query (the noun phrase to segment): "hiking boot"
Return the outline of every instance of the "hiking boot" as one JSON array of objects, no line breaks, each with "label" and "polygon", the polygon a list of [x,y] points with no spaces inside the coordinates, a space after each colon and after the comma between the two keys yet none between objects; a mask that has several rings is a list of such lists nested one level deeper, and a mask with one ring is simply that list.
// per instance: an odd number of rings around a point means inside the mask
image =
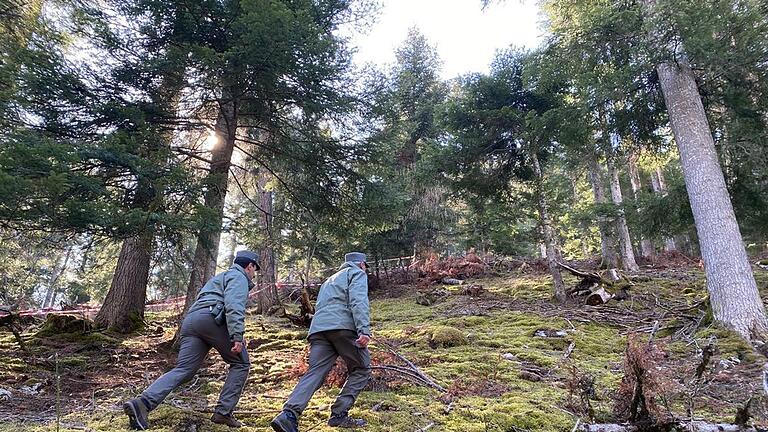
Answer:
[{"label": "hiking boot", "polygon": [[354,428],[366,426],[367,422],[363,419],[358,419],[350,417],[345,413],[341,415],[334,415],[330,418],[328,422],[328,426],[334,427],[345,428]]},{"label": "hiking boot", "polygon": [[129,420],[130,428],[136,430],[145,430],[149,428],[148,417],[148,410],[145,404],[139,399],[132,399],[123,404],[123,409]]},{"label": "hiking boot", "polygon": [[292,412],[288,411],[283,411],[272,420],[270,424],[274,431],[279,432],[298,432],[298,424],[297,420],[295,416]]},{"label": "hiking boot", "polygon": [[238,428],[243,426],[242,422],[238,420],[231,414],[225,415],[218,413],[214,413],[211,418],[212,423],[222,424],[232,428]]}]

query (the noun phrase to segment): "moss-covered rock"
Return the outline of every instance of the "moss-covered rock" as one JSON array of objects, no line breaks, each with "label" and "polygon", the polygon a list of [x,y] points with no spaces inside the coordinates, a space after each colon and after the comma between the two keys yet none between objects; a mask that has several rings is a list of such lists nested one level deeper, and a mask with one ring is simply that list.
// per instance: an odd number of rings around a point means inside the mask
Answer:
[{"label": "moss-covered rock", "polygon": [[464,333],[458,329],[448,326],[437,326],[430,329],[429,334],[429,344],[436,347],[453,347],[465,345],[469,342]]},{"label": "moss-covered rock", "polygon": [[47,317],[45,322],[37,333],[37,336],[51,336],[61,334],[81,333],[81,334],[93,331],[94,325],[92,321],[76,315],[64,314],[60,315],[56,314],[49,314]]},{"label": "moss-covered rock", "polygon": [[416,303],[420,305],[426,306],[430,306],[442,300],[449,295],[448,291],[444,289],[434,289],[427,291],[419,291],[416,295]]}]

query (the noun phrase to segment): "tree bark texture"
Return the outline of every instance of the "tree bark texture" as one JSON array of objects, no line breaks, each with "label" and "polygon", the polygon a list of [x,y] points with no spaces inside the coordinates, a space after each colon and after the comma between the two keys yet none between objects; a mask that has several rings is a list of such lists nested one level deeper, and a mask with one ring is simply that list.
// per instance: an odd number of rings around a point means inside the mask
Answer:
[{"label": "tree bark texture", "polygon": [[[227,251],[226,249],[227,254],[225,260],[225,262],[229,263],[233,263],[236,255],[238,243],[238,237],[236,232],[233,230],[228,233],[228,240],[226,243]],[[233,214],[237,214],[236,210]]]},{"label": "tree bark texture", "polygon": [[697,231],[707,279],[707,285],[714,317],[749,340],[754,333],[765,333],[768,329],[765,312],[748,259],[720,165],[711,132],[693,72],[687,62],[673,63],[661,63],[657,69],[673,132],[679,150],[683,172]]},{"label": "tree bark texture", "polygon": [[555,299],[561,303],[566,302],[566,290],[557,260],[559,255],[558,252],[557,238],[553,228],[545,193],[543,173],[535,150],[530,150],[530,156],[535,177],[535,191],[543,239],[542,239],[545,246],[546,258],[549,271],[553,278],[554,294]]},{"label": "tree bark texture", "polygon": [[[100,326],[127,333],[136,329],[143,322],[144,312],[144,304],[153,249],[155,229],[153,225],[147,224],[141,232],[123,241],[110,288],[102,307],[94,321]],[[153,181],[146,178],[140,178],[133,204],[134,208],[140,208],[148,212],[158,205],[162,193],[158,193],[156,186]],[[137,303],[139,297],[141,302]]]},{"label": "tree bark texture", "polygon": [[618,234],[622,268],[626,271],[635,271],[639,270],[634,254],[630,235],[623,208],[623,198],[621,188],[618,168],[613,164],[610,165],[610,181],[612,201],[617,207],[616,229]]},{"label": "tree bark texture", "polygon": [[263,314],[268,313],[272,307],[279,304],[280,302],[276,286],[276,262],[274,250],[274,244],[275,240],[273,230],[273,192],[268,189],[268,184],[272,180],[272,176],[267,170],[261,169],[258,174],[257,182],[260,208],[258,220],[262,243],[259,249],[260,255],[260,270],[258,278],[258,311]]},{"label": "tree bark texture", "polygon": [[[100,326],[127,333],[136,329],[143,322],[145,300],[154,241],[155,227],[148,223],[141,232],[123,241],[110,288],[102,307],[94,321]],[[160,203],[162,192],[158,193],[154,181],[140,177],[133,206],[149,212]],[[136,302],[140,297],[141,303]]]},{"label": "tree bark texture", "polygon": [[[654,193],[661,194],[662,196],[666,196],[667,190],[663,172],[658,166],[651,175],[651,183]],[[677,247],[675,239],[672,237],[666,237],[664,240],[664,251],[669,252],[677,251]]]},{"label": "tree bark texture", "polygon": [[109,328],[119,332],[130,332],[140,326],[143,320],[146,295],[146,285],[149,273],[153,240],[154,236],[152,231],[147,231],[140,235],[129,238],[123,241],[117,265],[113,277],[110,289],[95,319],[96,325]]},{"label": "tree bark texture", "polygon": [[207,188],[204,197],[204,207],[208,209],[212,215],[198,233],[194,256],[191,266],[191,274],[187,289],[187,293],[182,317],[195,301],[199,291],[206,282],[215,275],[223,219],[225,199],[227,192],[229,173],[236,138],[238,109],[237,104],[230,91],[224,90],[220,103],[220,109],[215,126],[216,143],[211,153],[211,162],[206,181]]},{"label": "tree bark texture", "polygon": [[[637,200],[642,189],[642,184],[639,170],[637,164],[637,154],[632,154],[628,159],[628,164],[627,164],[631,187],[634,199]],[[655,251],[652,240],[646,238],[640,233],[640,246],[641,256],[648,258],[655,256]]]},{"label": "tree bark texture", "polygon": [[[615,249],[615,241],[608,222],[604,216],[598,216],[598,224],[601,240],[601,246],[602,260],[601,267],[606,268],[618,268],[617,255]],[[589,167],[589,177],[593,192],[595,203],[599,205],[607,202],[603,179],[602,168],[597,159],[597,154],[590,154]]]}]

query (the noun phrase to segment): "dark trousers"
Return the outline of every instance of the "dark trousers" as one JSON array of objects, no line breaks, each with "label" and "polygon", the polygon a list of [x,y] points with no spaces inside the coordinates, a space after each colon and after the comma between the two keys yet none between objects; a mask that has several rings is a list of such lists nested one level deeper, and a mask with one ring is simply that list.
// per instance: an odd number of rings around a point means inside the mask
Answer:
[{"label": "dark trousers", "polygon": [[207,309],[189,312],[182,325],[181,334],[181,344],[176,366],[156,380],[151,386],[144,391],[140,397],[150,410],[155,409],[171,391],[194,376],[211,348],[215,348],[229,366],[229,370],[216,407],[215,412],[225,415],[231,414],[239,400],[248,376],[250,365],[249,358],[245,348],[239,355],[231,352],[231,343],[226,325],[218,326]]},{"label": "dark trousers", "polygon": [[309,336],[310,350],[308,371],[302,376],[283,408],[294,413],[297,419],[306,408],[312,396],[324,382],[327,375],[334,366],[336,359],[340,356],[345,360],[348,371],[348,377],[331,409],[332,415],[345,415],[353,405],[357,397],[367,384],[371,376],[370,365],[370,355],[368,349],[358,347],[355,341],[358,337],[355,332],[348,330],[331,330],[315,333]]}]

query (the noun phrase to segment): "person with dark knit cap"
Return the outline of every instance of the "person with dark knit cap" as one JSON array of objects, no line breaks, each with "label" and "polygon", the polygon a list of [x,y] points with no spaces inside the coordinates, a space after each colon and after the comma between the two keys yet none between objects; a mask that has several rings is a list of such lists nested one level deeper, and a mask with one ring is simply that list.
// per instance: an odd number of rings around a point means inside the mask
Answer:
[{"label": "person with dark knit cap", "polygon": [[308,404],[312,396],[322,384],[339,356],[346,361],[348,372],[348,377],[331,409],[331,415],[327,425],[334,427],[353,428],[367,425],[365,420],[352,418],[348,414],[358,396],[370,379],[370,354],[367,347],[371,336],[366,257],[363,253],[353,252],[345,255],[345,261],[336,273],[327,279],[320,288],[316,305],[316,311],[311,323],[308,338],[310,344],[309,365],[307,372],[301,378],[285,404],[281,413],[272,420],[271,425],[276,432],[298,432],[298,419]]},{"label": "person with dark knit cap", "polygon": [[176,366],[159,378],[139,396],[126,402],[123,407],[132,429],[143,430],[149,428],[148,413],[156,408],[170,392],[195,375],[211,348],[215,348],[230,367],[211,421],[236,428],[243,425],[232,414],[244,388],[250,368],[250,363],[243,336],[245,328],[245,310],[249,292],[254,286],[253,279],[260,268],[258,253],[244,250],[237,253],[232,266],[227,271],[217,274],[202,287],[195,302],[187,313],[181,328],[181,343]]}]

